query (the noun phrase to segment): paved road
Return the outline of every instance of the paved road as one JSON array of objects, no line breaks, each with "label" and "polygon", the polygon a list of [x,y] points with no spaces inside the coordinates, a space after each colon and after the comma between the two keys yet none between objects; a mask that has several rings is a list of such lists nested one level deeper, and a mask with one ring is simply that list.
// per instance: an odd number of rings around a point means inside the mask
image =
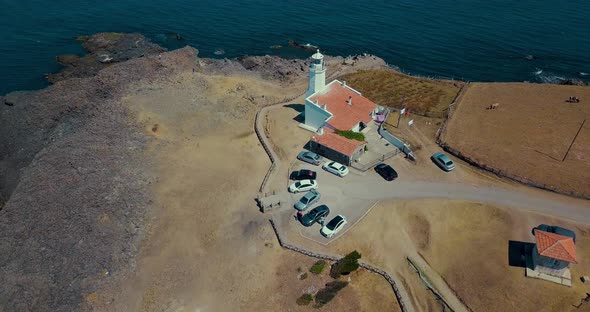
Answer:
[{"label": "paved road", "polygon": [[398,180],[391,183],[383,181],[369,181],[373,179],[380,180],[379,176],[374,175],[365,177],[364,181],[354,181],[341,186],[342,192],[351,198],[361,198],[373,200],[398,199],[441,198],[474,201],[527,210],[559,217],[590,224],[590,201],[569,199],[571,198],[555,199],[559,197],[565,197],[555,194],[542,194],[547,192],[532,190],[522,191],[490,186],[479,186],[449,182],[431,182]]}]

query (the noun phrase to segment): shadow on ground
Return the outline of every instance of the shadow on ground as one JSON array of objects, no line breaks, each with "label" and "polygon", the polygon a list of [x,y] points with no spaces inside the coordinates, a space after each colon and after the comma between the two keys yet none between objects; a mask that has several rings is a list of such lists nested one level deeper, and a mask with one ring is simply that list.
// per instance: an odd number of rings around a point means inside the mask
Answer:
[{"label": "shadow on ground", "polygon": [[303,111],[304,113],[305,108],[304,104],[297,104],[294,103],[290,104],[286,104],[282,106],[285,107],[290,108],[300,113],[295,118],[294,116],[293,120],[299,123],[303,123],[304,121],[304,116]]},{"label": "shadow on ground", "polygon": [[[515,241],[509,240],[508,245],[508,265],[515,267],[522,267],[522,268],[526,267],[526,263],[527,263],[526,259],[531,256],[533,248],[535,245],[534,243],[526,242]],[[531,261],[528,262],[531,263]]]}]

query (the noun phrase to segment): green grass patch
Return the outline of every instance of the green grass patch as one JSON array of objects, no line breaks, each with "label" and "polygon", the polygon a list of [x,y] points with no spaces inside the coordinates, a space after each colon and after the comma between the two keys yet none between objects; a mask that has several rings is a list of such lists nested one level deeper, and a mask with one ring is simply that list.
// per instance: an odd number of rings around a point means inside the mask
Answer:
[{"label": "green grass patch", "polygon": [[298,298],[297,298],[296,302],[297,304],[302,306],[309,305],[313,300],[313,296],[310,294],[303,294],[303,295]]},{"label": "green grass patch", "polygon": [[310,272],[314,274],[318,275],[322,273],[326,265],[326,261],[322,260],[318,260],[318,261],[314,263],[312,267],[310,268]]},{"label": "green grass patch", "polygon": [[415,77],[390,70],[378,69],[380,70],[365,70],[350,74],[345,75],[339,79],[347,82],[347,84],[359,91],[367,98],[380,105],[398,108],[404,103],[408,107],[414,112],[422,115],[427,112],[434,113],[441,113],[446,110],[457,94],[464,83],[457,81],[453,81],[437,80]]},{"label": "green grass patch", "polygon": [[357,132],[355,132],[351,130],[336,130],[335,133],[341,136],[345,137],[349,139],[360,141],[365,141],[365,137],[363,133]]}]

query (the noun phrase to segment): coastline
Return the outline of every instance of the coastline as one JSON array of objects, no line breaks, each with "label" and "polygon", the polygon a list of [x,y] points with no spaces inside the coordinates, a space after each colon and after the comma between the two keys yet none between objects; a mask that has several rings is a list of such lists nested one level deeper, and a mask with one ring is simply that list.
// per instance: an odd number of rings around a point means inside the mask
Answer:
[{"label": "coastline", "polygon": [[[75,57],[62,59],[69,67],[64,75],[56,75],[55,84],[37,91],[13,92],[0,97],[0,156],[0,192],[7,201],[4,209],[0,209],[0,231],[6,238],[0,261],[15,270],[6,272],[2,279],[9,285],[25,285],[38,291],[36,303],[15,288],[9,289],[10,301],[25,310],[33,304],[47,304],[57,310],[80,306],[91,307],[100,304],[107,307],[125,294],[138,295],[129,290],[105,294],[104,289],[114,284],[132,286],[135,280],[150,297],[153,286],[150,278],[167,280],[169,269],[182,281],[181,286],[205,287],[220,278],[212,273],[202,281],[196,282],[177,265],[158,272],[161,276],[141,276],[142,263],[137,258],[156,266],[161,259],[175,261],[175,256],[187,257],[202,253],[215,244],[234,247],[243,254],[268,257],[272,261],[278,252],[265,244],[269,236],[259,225],[261,217],[242,204],[251,199],[249,191],[258,188],[258,177],[248,181],[243,192],[238,192],[239,182],[219,180],[219,185],[230,194],[219,206],[218,198],[208,198],[206,203],[226,209],[220,212],[201,211],[195,216],[195,189],[210,187],[214,183],[194,181],[188,173],[200,170],[199,164],[211,164],[204,151],[219,149],[229,156],[219,166],[220,176],[231,176],[232,172],[226,168],[242,150],[253,163],[245,166],[249,174],[262,177],[267,167],[267,159],[258,159],[261,153],[250,123],[259,107],[298,95],[306,86],[309,61],[302,59],[285,59],[275,56],[249,56],[232,59],[200,58],[198,49],[188,47],[166,52],[145,42],[141,46],[127,44],[140,39],[135,35],[127,37],[115,36],[113,43],[101,44],[84,62]],[[389,68],[380,57],[367,54],[350,57],[325,57],[332,75],[338,69],[340,73],[354,72],[359,68]],[[251,245],[215,241],[219,226],[198,222],[209,218],[238,225],[231,237],[244,236],[258,245]],[[175,241],[186,242],[170,224],[182,224],[179,228],[203,230],[203,240],[191,248],[174,250],[161,256]],[[151,241],[142,259],[140,246],[153,232],[170,234]],[[154,227],[149,223],[163,211],[177,214]],[[230,249],[210,260],[215,262],[235,252]],[[233,217],[240,220],[253,220],[243,228]],[[216,132],[222,133],[213,139],[203,138]],[[45,262],[60,263],[55,267],[44,266]],[[174,187],[188,186],[181,192],[174,191]],[[153,298],[139,297],[149,305]],[[110,54],[123,55],[118,62]],[[46,276],[54,276],[49,287]],[[166,176],[166,170],[172,166],[174,170]],[[17,269],[28,272],[25,278]],[[259,268],[250,264],[252,273]],[[242,258],[230,258],[237,264]],[[170,104],[181,109],[173,111]],[[203,175],[214,180],[215,175]],[[184,200],[174,202],[178,196]]]}]

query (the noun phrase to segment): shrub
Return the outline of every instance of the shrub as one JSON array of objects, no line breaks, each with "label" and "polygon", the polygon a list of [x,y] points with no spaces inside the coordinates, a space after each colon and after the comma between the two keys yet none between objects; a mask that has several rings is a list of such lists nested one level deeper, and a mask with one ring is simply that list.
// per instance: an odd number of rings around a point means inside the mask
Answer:
[{"label": "shrub", "polygon": [[365,137],[363,133],[357,132],[355,132],[351,130],[336,130],[335,133],[341,136],[345,137],[349,139],[360,141],[365,141]]},{"label": "shrub", "polygon": [[342,275],[347,275],[354,271],[358,269],[359,265],[358,260],[362,255],[355,250],[344,257],[337,262],[333,265],[330,272],[330,276],[334,278],[338,278]]},{"label": "shrub", "polygon": [[306,279],[308,276],[308,274],[307,273],[303,273],[299,275],[299,279],[302,280]]},{"label": "shrub", "polygon": [[299,305],[309,305],[313,300],[313,298],[311,294],[306,294],[308,293],[304,294],[298,298],[297,297],[296,303]]},{"label": "shrub", "polygon": [[332,300],[340,290],[347,286],[349,282],[343,281],[333,281],[326,284],[324,288],[318,291],[315,297],[316,308],[326,304]]},{"label": "shrub", "polygon": [[310,268],[310,272],[317,275],[320,274],[321,274],[325,267],[326,263],[324,260],[318,260],[318,261],[314,263],[314,265]]}]

